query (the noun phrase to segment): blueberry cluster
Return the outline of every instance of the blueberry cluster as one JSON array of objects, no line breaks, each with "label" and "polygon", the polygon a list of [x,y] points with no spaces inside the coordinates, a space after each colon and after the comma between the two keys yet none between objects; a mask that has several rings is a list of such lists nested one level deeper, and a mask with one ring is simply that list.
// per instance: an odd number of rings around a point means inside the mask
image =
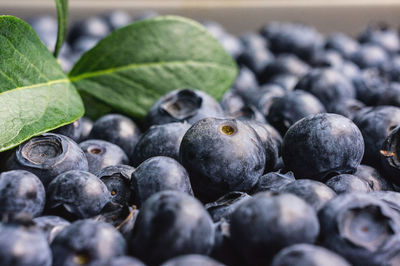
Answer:
[{"label": "blueberry cluster", "polygon": [[[32,265],[165,266],[196,265],[207,266],[229,265],[234,266],[286,265],[335,266],[400,265],[400,158],[400,44],[400,36],[394,29],[381,25],[371,25],[356,39],[341,33],[324,36],[310,26],[291,23],[271,22],[259,31],[234,37],[213,21],[202,23],[237,61],[241,69],[236,81],[220,102],[203,92],[192,88],[177,89],[161,97],[148,112],[145,122],[135,121],[121,114],[107,114],[93,122],[85,117],[54,131],[32,138],[11,151],[1,154],[0,193],[0,264],[6,266]],[[72,59],[112,30],[133,21],[128,14],[113,11],[105,16],[90,18],[73,26],[60,61]],[[43,17],[31,22],[45,42],[56,24]],[[142,19],[155,15],[147,13],[136,19]]]}]

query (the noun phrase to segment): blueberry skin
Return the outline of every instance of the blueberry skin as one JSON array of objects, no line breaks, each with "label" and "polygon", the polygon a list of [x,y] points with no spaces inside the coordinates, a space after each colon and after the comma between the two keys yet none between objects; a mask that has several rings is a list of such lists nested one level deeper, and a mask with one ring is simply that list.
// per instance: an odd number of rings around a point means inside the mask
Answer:
[{"label": "blueberry skin", "polygon": [[372,191],[381,191],[394,190],[393,185],[379,174],[379,172],[374,168],[370,166],[362,164],[358,166],[356,172],[352,175],[354,175],[360,178],[366,182],[367,182],[370,187]]},{"label": "blueberry skin", "polygon": [[295,88],[297,90],[303,90],[308,92],[312,94],[316,97],[323,103],[326,108],[331,102],[338,101],[342,99],[351,98],[355,98],[356,94],[355,88],[350,80],[345,76],[336,70],[331,68],[323,68],[321,69],[314,69],[301,78]]},{"label": "blueberry skin", "polygon": [[380,167],[380,151],[385,140],[389,136],[390,132],[400,124],[400,108],[396,107],[388,106],[379,106],[365,111],[365,112],[356,119],[354,119],[356,124],[360,130],[363,136],[365,143],[365,152],[363,160],[363,163],[370,165],[374,167]]},{"label": "blueberry skin", "polygon": [[393,129],[383,143],[380,152],[381,168],[386,177],[390,178],[391,181],[396,184],[400,184],[400,180],[399,176],[400,170],[400,162],[397,156],[399,149],[400,131],[400,127],[398,126]]},{"label": "blueberry skin", "polygon": [[135,196],[134,203],[140,206],[151,196],[160,191],[169,190],[179,191],[190,195],[194,195],[191,186],[189,176],[185,168],[177,161],[169,157],[161,156],[157,156],[148,159],[139,165],[132,174],[131,185],[131,189]]},{"label": "blueberry skin", "polygon": [[358,99],[367,105],[376,105],[384,98],[385,92],[388,88],[388,86],[383,78],[379,74],[375,69],[365,69],[357,76],[353,80],[353,84],[356,90],[357,99]]},{"label": "blueberry skin", "polygon": [[359,48],[359,43],[351,37],[342,33],[334,33],[328,37],[326,41],[325,48],[335,50],[339,52],[343,57],[349,59]]},{"label": "blueberry skin", "polygon": [[33,221],[37,227],[41,229],[45,234],[48,242],[50,245],[52,241],[53,241],[57,234],[61,232],[64,228],[70,225],[70,222],[60,217],[56,216],[43,216],[35,218],[34,217]]},{"label": "blueberry skin", "polygon": [[128,157],[132,156],[134,149],[136,145],[139,140],[141,134],[140,130],[136,124],[128,117],[123,115],[117,114],[108,114],[101,117],[97,120],[95,122],[89,136],[89,139],[99,139],[107,141],[119,146],[120,148],[124,150]]},{"label": "blueberry skin", "polygon": [[84,140],[88,139],[90,133],[93,127],[93,121],[90,119],[86,117],[83,117],[78,120],[80,120],[81,130],[81,136],[80,141],[84,141]]},{"label": "blueberry skin", "polygon": [[377,45],[366,43],[368,44],[362,44],[358,50],[351,56],[351,60],[356,64],[362,69],[369,68],[375,68],[379,70],[384,70],[390,58],[386,51],[384,49]]},{"label": "blueberry skin", "polygon": [[252,193],[252,194],[265,191],[278,192],[280,191],[282,187],[295,181],[295,179],[292,173],[291,172],[284,174],[283,174],[279,172],[269,172],[259,178],[257,183],[254,187]]},{"label": "blueberry skin", "polygon": [[241,120],[245,121],[249,121],[253,122],[253,121],[261,123],[267,123],[267,122],[264,116],[255,106],[251,105],[246,105],[241,108],[235,112],[226,114],[226,118],[232,118]]},{"label": "blueberry skin", "polygon": [[333,177],[326,181],[326,185],[336,192],[338,194],[356,192],[360,192],[367,193],[372,191],[372,189],[370,188],[368,183],[364,180],[354,175],[348,174],[342,174]]},{"label": "blueberry skin", "polygon": [[321,209],[324,204],[336,196],[336,193],[330,188],[326,185],[320,182],[312,180],[302,179],[304,180],[296,180],[281,187],[279,192],[286,193],[291,193],[301,198],[314,208],[316,212]]},{"label": "blueberry skin", "polygon": [[279,131],[281,135],[285,134],[289,127],[299,120],[311,114],[324,113],[326,112],[325,108],[322,104],[316,97],[309,93],[301,90],[297,90],[288,93],[282,97],[275,100],[270,107],[267,119],[270,124]]},{"label": "blueberry skin", "polygon": [[45,190],[43,185],[37,176],[25,170],[14,170],[1,173],[0,176],[0,216],[7,214],[16,214],[26,212],[34,216],[39,216],[42,212],[44,208],[46,200]]},{"label": "blueberry skin", "polygon": [[400,107],[400,83],[398,82],[391,82],[386,89],[382,91],[377,104],[380,105],[389,105],[393,106]]},{"label": "blueberry skin", "polygon": [[220,104],[224,112],[230,114],[228,113],[233,113],[240,110],[240,109],[246,105],[243,98],[240,96],[238,92],[232,89],[230,89],[225,93],[220,102]]},{"label": "blueberry skin", "polygon": [[64,207],[68,212],[73,214],[80,218],[87,218],[98,214],[106,203],[110,201],[110,194],[105,184],[96,176],[88,172],[76,170],[71,170],[56,177],[49,185],[47,189],[47,204],[49,209],[53,209],[59,206]]},{"label": "blueberry skin", "polygon": [[96,174],[105,167],[120,164],[128,164],[129,160],[125,152],[118,146],[114,144],[107,141],[95,139],[90,139],[80,143],[79,145],[85,154],[88,162],[88,169],[90,173]]},{"label": "blueberry skin", "polygon": [[152,106],[147,115],[146,119],[149,126],[153,125],[187,121],[188,123],[192,124],[206,117],[223,117],[223,110],[217,101],[209,95],[199,90],[185,89],[181,89],[170,92],[163,96]]},{"label": "blueberry skin", "polygon": [[163,191],[151,196],[143,205],[137,219],[131,238],[131,242],[130,253],[142,260],[149,265],[158,265],[169,259],[180,255],[191,254],[202,254],[206,255],[210,253],[214,242],[214,227],[211,218],[200,202],[196,199],[184,193],[175,191]]},{"label": "blueberry skin", "polygon": [[81,122],[81,119],[78,119],[71,123],[61,127],[53,131],[54,133],[63,135],[68,137],[77,143],[81,141],[82,137],[83,129]]},{"label": "blueberry skin", "polygon": [[185,266],[189,265],[194,266],[223,266],[225,265],[218,262],[213,259],[203,255],[191,254],[193,255],[186,255],[180,256],[170,259],[162,264],[160,265],[163,266]]},{"label": "blueberry skin", "polygon": [[69,138],[62,135],[51,133],[45,133],[40,136],[31,138],[30,140],[20,145],[10,157],[7,162],[6,168],[9,170],[15,170],[17,169],[26,170],[35,174],[41,180],[45,187],[57,176],[62,173],[71,170],[77,170],[88,171],[88,162],[85,155],[80,147],[73,141]]},{"label": "blueberry skin", "polygon": [[184,136],[180,148],[180,161],[184,167],[188,170],[192,186],[196,196],[203,201],[208,202],[212,201],[231,191],[241,191],[245,192],[250,191],[264,171],[266,163],[266,156],[264,147],[257,133],[249,126],[245,123],[234,119],[226,119],[206,118],[198,122],[191,127]]},{"label": "blueberry skin", "polygon": [[118,204],[123,205],[132,203],[132,195],[129,184],[131,180],[131,176],[135,169],[134,167],[127,165],[112,165],[114,166],[109,166],[102,169],[97,173],[97,178],[98,176],[102,182],[106,185],[111,196],[111,201]]},{"label": "blueberry skin", "polygon": [[369,194],[369,195],[383,201],[384,202],[392,209],[399,213],[400,215],[400,194],[399,192],[391,191],[374,191],[370,193]]},{"label": "blueberry skin", "polygon": [[154,125],[149,128],[141,137],[138,142],[131,158],[131,161],[134,166],[137,166],[144,161],[152,157],[159,156],[165,156],[170,157],[174,159],[179,160],[179,150],[180,144],[184,135],[191,125],[188,123],[174,122],[176,123],[169,123],[161,125]]},{"label": "blueberry skin", "polygon": [[90,266],[146,266],[145,264],[138,259],[130,256],[118,256],[120,257],[116,257],[109,259],[96,261],[90,264]]},{"label": "blueberry skin", "polygon": [[314,243],[319,233],[319,225],[316,213],[313,208],[300,198],[292,194],[283,194],[275,196],[268,193],[259,193],[239,206],[232,215],[231,220],[231,237],[237,251],[244,259],[247,265],[267,265],[275,254],[281,249],[287,246],[299,243]]},{"label": "blueberry skin", "polygon": [[53,255],[53,266],[70,265],[86,265],[93,261],[102,259],[102,260],[124,255],[126,252],[126,242],[122,236],[112,225],[105,223],[86,219],[77,221],[68,226],[57,235],[51,244],[51,248]]},{"label": "blueberry skin", "polygon": [[332,174],[354,173],[361,161],[364,151],[364,141],[360,131],[352,121],[340,115],[324,113],[324,114],[310,115],[294,124],[287,132],[283,139],[282,152],[282,156],[285,166],[291,171],[293,171],[296,178],[303,178],[314,179],[318,181],[323,181],[328,176]]},{"label": "blueberry skin", "polygon": [[363,103],[355,99],[351,98],[347,98],[345,99],[341,99],[338,101],[333,102],[327,106],[326,110],[330,113],[334,113],[342,115],[352,120],[357,113],[357,112],[366,106]]},{"label": "blueberry skin", "polygon": [[271,266],[290,266],[294,265],[301,266],[322,266],[320,265],[329,266],[351,266],[344,258],[333,252],[325,248],[313,245],[307,244],[297,244],[288,247],[280,251],[274,258],[272,262]]},{"label": "blueberry skin", "polygon": [[31,227],[20,226],[13,224],[8,224],[0,223],[0,261],[2,266],[52,266],[52,254],[49,245],[43,232],[37,228],[30,226]]},{"label": "blueberry skin", "polygon": [[292,53],[304,59],[309,59],[315,50],[321,49],[323,45],[323,38],[321,34],[317,32],[315,28],[303,24],[295,23],[285,23],[273,21],[268,23],[261,31],[261,34],[269,40],[270,44],[270,48],[273,52],[278,53]]},{"label": "blueberry skin", "polygon": [[318,214],[321,226],[321,237],[322,245],[336,252],[341,255],[354,265],[383,265],[390,261],[400,250],[400,237],[399,239],[400,222],[398,214],[393,210],[388,207],[385,203],[366,194],[358,193],[347,193],[339,195],[325,205]]},{"label": "blueberry skin", "polygon": [[277,57],[274,61],[267,65],[263,71],[259,76],[259,84],[263,84],[267,82],[275,76],[284,74],[288,74],[293,75],[299,78],[305,75],[310,69],[310,67],[296,56],[292,54],[282,54]]},{"label": "blueberry skin", "polygon": [[205,205],[206,210],[207,210],[215,223],[223,219],[229,222],[231,215],[236,208],[243,202],[251,198],[247,193],[241,192],[237,192],[233,191],[228,193],[215,201]]},{"label": "blueberry skin", "polygon": [[283,88],[278,85],[274,84],[263,84],[265,85],[261,86],[259,90],[253,93],[249,96],[244,100],[249,104],[254,106],[259,109],[262,114],[266,117],[268,116],[270,109],[270,108],[274,101],[284,96],[286,92]]}]

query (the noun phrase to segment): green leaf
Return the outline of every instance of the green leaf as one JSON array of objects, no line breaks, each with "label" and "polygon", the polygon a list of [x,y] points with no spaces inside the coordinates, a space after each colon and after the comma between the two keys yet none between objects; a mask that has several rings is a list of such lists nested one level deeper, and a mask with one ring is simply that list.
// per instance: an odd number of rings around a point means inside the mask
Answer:
[{"label": "green leaf", "polygon": [[112,33],[83,55],[69,74],[71,80],[79,90],[90,94],[119,111],[137,118],[143,118],[151,106],[159,97],[172,90],[179,88],[192,88],[202,90],[219,99],[232,84],[237,73],[237,68],[235,62],[219,43],[198,23],[188,19],[174,16],[165,16],[134,23]]},{"label": "green leaf", "polygon": [[67,25],[68,17],[68,0],[55,0],[56,2],[58,21],[58,29],[57,40],[54,52],[54,55],[56,58],[65,40],[66,34]]},{"label": "green leaf", "polygon": [[43,44],[29,25],[20,19],[10,16],[0,16],[0,152],[9,149],[34,136],[72,122],[82,116],[84,111],[82,102],[76,90],[53,56]]}]

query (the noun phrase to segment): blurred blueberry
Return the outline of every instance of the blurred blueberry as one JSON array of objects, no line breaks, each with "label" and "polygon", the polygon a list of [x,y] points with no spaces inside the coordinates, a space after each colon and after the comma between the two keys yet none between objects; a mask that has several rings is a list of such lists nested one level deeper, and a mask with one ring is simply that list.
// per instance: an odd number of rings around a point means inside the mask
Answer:
[{"label": "blurred blueberry", "polygon": [[335,33],[328,36],[325,46],[328,49],[330,49],[338,51],[344,58],[348,59],[359,49],[359,45],[358,42],[351,37],[343,33]]},{"label": "blurred blueberry", "polygon": [[70,224],[68,221],[60,217],[56,216],[43,216],[33,219],[33,220],[36,226],[39,228],[46,234],[48,243],[51,244],[57,234]]},{"label": "blurred blueberry", "polygon": [[356,192],[362,192],[367,193],[372,191],[372,190],[367,182],[357,176],[349,174],[342,174],[335,176],[326,181],[326,185],[336,192],[338,194]]}]

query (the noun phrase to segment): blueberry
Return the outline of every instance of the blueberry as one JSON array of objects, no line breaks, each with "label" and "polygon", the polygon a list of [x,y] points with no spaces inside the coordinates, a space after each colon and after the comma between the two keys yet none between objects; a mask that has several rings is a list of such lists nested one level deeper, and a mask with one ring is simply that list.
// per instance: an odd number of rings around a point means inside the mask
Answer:
[{"label": "blueberry", "polygon": [[107,23],[104,18],[98,17],[90,17],[90,18],[82,21],[76,22],[72,25],[72,27],[68,35],[68,42],[73,43],[80,37],[86,36],[84,37],[102,38],[109,34],[110,30],[110,29]]},{"label": "blueberry", "polygon": [[345,60],[341,65],[336,67],[336,69],[349,79],[353,81],[356,77],[360,75],[361,71],[359,67],[351,61],[347,60]]},{"label": "blueberry", "polygon": [[170,190],[178,191],[193,195],[193,193],[188,174],[184,167],[177,161],[169,157],[161,156],[156,156],[146,160],[138,166],[132,175],[131,184],[131,188],[135,196],[135,204],[141,205],[151,196],[159,191]]},{"label": "blueberry", "polygon": [[278,85],[285,89],[287,91],[292,91],[295,87],[298,82],[299,78],[295,75],[291,74],[280,74],[272,77],[269,81],[269,83]]},{"label": "blueberry", "polygon": [[344,258],[333,252],[325,248],[313,245],[307,244],[297,244],[288,247],[280,251],[274,258],[271,266],[293,266],[291,265],[312,266],[328,265],[335,266],[351,266]]},{"label": "blueberry", "polygon": [[355,53],[356,53],[359,48],[359,46],[358,42],[351,37],[345,34],[341,33],[334,33],[327,38],[325,46],[328,49],[336,50],[337,51],[345,58],[349,59]]},{"label": "blueberry", "polygon": [[187,131],[182,140],[180,148],[180,160],[183,166],[188,170],[193,188],[196,196],[207,202],[214,200],[223,195],[231,191],[240,191],[247,192],[254,186],[258,178],[264,171],[266,163],[266,158],[265,149],[259,137],[252,127],[238,120],[232,119],[228,119],[206,118],[196,123]]},{"label": "blueberry", "polygon": [[387,89],[382,90],[381,94],[379,95],[379,99],[377,103],[379,105],[389,105],[393,106],[400,107],[400,83],[398,82],[392,82],[385,88]]},{"label": "blueberry", "polygon": [[90,266],[146,266],[145,264],[138,259],[130,256],[118,256],[120,257],[116,257],[109,259],[96,261],[90,264]]},{"label": "blueberry", "polygon": [[386,106],[380,106],[367,110],[356,119],[355,118],[355,122],[362,134],[365,142],[365,152],[363,160],[363,163],[376,167],[380,167],[380,158],[381,154],[382,146],[385,140],[393,129],[400,125],[400,108],[396,107]]},{"label": "blueberry", "polygon": [[282,97],[275,100],[272,104],[269,110],[267,118],[268,122],[275,128],[283,135],[285,134],[289,127],[299,120],[309,115],[313,114],[322,113],[326,112],[324,107],[320,101],[316,97],[309,93],[301,90],[297,90],[288,93]]},{"label": "blueberry", "polygon": [[81,119],[79,119],[67,125],[61,127],[53,131],[54,133],[63,135],[68,137],[77,143],[80,142],[83,137],[82,138],[83,128],[81,123]]},{"label": "blueberry", "polygon": [[54,209],[58,207],[63,207],[68,212],[80,218],[87,218],[98,214],[107,202],[110,201],[110,194],[105,184],[96,176],[88,172],[76,170],[71,170],[56,177],[49,185],[47,191],[47,205],[50,210]]},{"label": "blueberry", "polygon": [[296,178],[305,178],[323,181],[331,175],[334,174],[354,173],[361,161],[364,151],[364,142],[360,131],[352,121],[340,115],[327,113],[307,116],[290,127],[283,139],[282,151],[282,155],[285,166],[290,170],[293,171]]},{"label": "blueberry", "polygon": [[257,183],[254,187],[252,192],[254,193],[268,191],[274,192],[278,192],[280,191],[282,187],[295,181],[295,179],[292,173],[291,172],[284,174],[283,174],[279,172],[269,172],[259,178]]},{"label": "blueberry", "polygon": [[132,156],[135,147],[140,137],[141,133],[139,129],[135,123],[129,118],[123,115],[117,114],[108,114],[101,117],[97,120],[95,122],[88,138],[93,139],[99,139],[104,140],[119,146],[120,148],[124,150],[128,157]]},{"label": "blueberry", "polygon": [[249,32],[240,36],[240,39],[245,49],[269,48],[269,41],[258,33],[253,32]]},{"label": "blueberry", "polygon": [[247,265],[267,265],[275,254],[281,249],[287,246],[299,243],[314,243],[319,233],[319,225],[316,213],[313,208],[300,198],[292,194],[283,194],[275,196],[264,192],[256,195],[239,206],[232,215],[231,220],[231,237],[237,251],[244,259]]},{"label": "blueberry", "polygon": [[356,95],[358,99],[367,105],[377,105],[383,98],[388,87],[384,80],[375,69],[365,69],[357,76],[353,79],[353,83],[356,90]]},{"label": "blueberry", "polygon": [[274,55],[265,47],[245,47],[242,54],[239,56],[237,60],[239,64],[244,65],[253,71],[256,75],[260,75],[267,65],[273,61],[274,59]]},{"label": "blueberry", "polygon": [[263,124],[263,126],[269,133],[272,138],[273,141],[278,150],[278,155],[281,156],[281,151],[282,141],[283,141],[282,137],[278,131],[272,126],[269,124]]},{"label": "blueberry", "polygon": [[60,217],[56,216],[42,216],[34,219],[33,220],[36,226],[42,230],[45,234],[47,238],[48,243],[51,244],[57,234],[70,224],[68,221]]},{"label": "blueberry", "polygon": [[267,82],[275,76],[284,74],[288,74],[293,75],[299,78],[303,77],[308,71],[309,73],[310,68],[307,64],[294,55],[292,54],[284,54],[277,56],[275,60],[266,66],[262,73],[259,76],[259,81],[261,85]]},{"label": "blueberry", "polygon": [[51,133],[46,133],[40,136],[31,138],[30,140],[20,145],[10,157],[7,162],[7,169],[11,170],[20,169],[29,171],[37,175],[44,185],[45,187],[50,182],[58,175],[71,169],[86,171],[88,170],[88,163],[85,155],[79,146],[69,138],[62,135]]},{"label": "blueberry", "polygon": [[106,185],[111,196],[111,202],[117,203],[121,205],[130,204],[132,200],[131,197],[132,197],[131,192],[129,185],[131,180],[131,176],[135,169],[128,165],[111,165],[113,166],[108,166],[100,170],[97,175],[104,183]]},{"label": "blueberry", "polygon": [[108,24],[111,30],[115,30],[125,26],[129,24],[133,21],[131,17],[127,12],[120,10],[115,10],[110,12],[109,12],[103,16],[106,21]]},{"label": "blueberry", "polygon": [[314,67],[326,67],[339,68],[341,67],[343,63],[343,59],[340,53],[334,50],[330,50],[329,49],[325,50],[318,50],[313,53],[310,59],[310,64]]},{"label": "blueberry", "polygon": [[203,255],[191,254],[193,255],[186,255],[180,256],[170,259],[162,264],[161,266],[184,266],[188,265],[195,266],[224,266],[224,265],[218,262],[213,259]]},{"label": "blueberry", "polygon": [[243,50],[243,46],[239,39],[237,37],[226,32],[224,32],[226,33],[218,37],[218,40],[220,43],[231,56],[236,59],[242,54]]},{"label": "blueberry", "polygon": [[83,117],[78,120],[80,120],[81,128],[81,136],[80,141],[84,141],[84,140],[88,139],[90,133],[93,127],[93,121],[90,119],[86,117]]},{"label": "blueberry", "polygon": [[399,192],[391,191],[374,191],[369,194],[369,195],[383,201],[384,202],[392,209],[399,213],[400,215],[400,194]]},{"label": "blueberry", "polygon": [[280,188],[280,192],[291,193],[303,199],[304,200],[317,211],[322,208],[324,204],[336,196],[336,193],[330,188],[326,185],[322,183],[317,181],[304,179],[305,180],[296,180],[285,185]]},{"label": "blueberry", "polygon": [[251,198],[247,193],[242,192],[238,192],[232,191],[234,192],[230,192],[213,202],[209,203],[205,205],[206,210],[209,212],[214,222],[218,222],[222,219],[224,219],[229,222],[230,218],[231,215],[236,208],[243,202]]},{"label": "blueberry", "polygon": [[37,176],[25,170],[14,170],[12,171],[4,172],[0,174],[0,216],[7,214],[16,214],[26,212],[34,216],[39,216],[43,211],[45,203],[45,190],[43,185]]},{"label": "blueberry", "polygon": [[259,87],[258,83],[257,78],[253,71],[252,71],[248,68],[244,66],[240,66],[239,72],[233,85],[233,91],[238,93],[240,96],[244,96],[252,93],[253,92],[257,91],[258,87]]},{"label": "blueberry", "polygon": [[212,252],[210,256],[215,259],[228,265],[232,266],[236,266],[245,265],[242,259],[236,251],[231,239],[230,230],[230,226],[228,222],[223,218],[219,222],[215,223],[215,237],[214,246]]},{"label": "blueberry", "polygon": [[319,217],[321,226],[321,244],[343,256],[354,265],[383,265],[387,263],[399,252],[400,246],[400,239],[398,236],[400,228],[398,214],[387,206],[384,202],[362,193],[346,193],[338,196],[326,204],[319,213]]},{"label": "blueberry", "polygon": [[398,143],[400,139],[400,127],[398,126],[394,129],[393,129],[383,143],[380,152],[381,163],[382,169],[387,177],[389,177],[393,183],[399,185],[400,183],[399,175],[400,171],[400,163],[399,159],[397,155],[399,151],[399,145]]},{"label": "blueberry", "polygon": [[0,261],[2,266],[52,266],[52,254],[44,234],[41,230],[33,226],[27,226],[15,224],[10,224],[0,223]]},{"label": "blueberry", "polygon": [[246,121],[257,122],[262,123],[266,123],[266,120],[264,116],[255,106],[251,105],[246,105],[234,112],[226,115],[227,117]]},{"label": "blueberry", "polygon": [[269,40],[270,44],[270,48],[273,52],[278,53],[292,53],[304,59],[309,59],[315,50],[321,49],[323,45],[323,38],[321,34],[317,32],[314,28],[303,24],[295,23],[286,23],[278,22],[272,21],[274,22],[270,22],[262,29],[261,34]]},{"label": "blueberry", "polygon": [[268,115],[271,107],[274,102],[275,101],[279,98],[284,96],[286,92],[283,88],[278,85],[274,84],[263,84],[265,85],[261,86],[259,90],[255,92],[250,95],[245,99],[249,104],[253,105],[260,110],[260,111],[266,118]]},{"label": "blueberry", "polygon": [[372,191],[367,182],[357,176],[349,174],[342,174],[333,177],[326,181],[326,185],[328,186],[338,194],[356,192],[362,192],[367,193],[371,191]]},{"label": "blueberry", "polygon": [[396,30],[388,27],[385,25],[370,25],[365,31],[361,33],[358,39],[362,43],[369,43],[378,45],[385,49],[388,52],[394,54],[400,51],[400,41],[399,36]]},{"label": "blueberry", "polygon": [[89,168],[89,172],[96,174],[103,168],[108,166],[120,164],[128,164],[129,160],[125,152],[118,146],[114,144],[107,141],[95,139],[90,139],[80,143],[79,145],[85,153],[88,162]]},{"label": "blueberry", "polygon": [[239,94],[238,92],[232,89],[229,89],[224,95],[220,102],[220,104],[225,113],[233,113],[240,110],[241,108],[245,106],[245,103],[243,99]]},{"label": "blueberry", "polygon": [[320,100],[326,107],[332,102],[337,101],[348,98],[355,98],[356,94],[355,88],[350,80],[345,76],[336,70],[331,68],[324,68],[322,69],[315,69],[311,71],[301,79],[296,86],[295,89],[298,89],[306,91],[312,94]]},{"label": "blueberry", "polygon": [[342,115],[352,120],[359,110],[366,106],[361,102],[355,99],[351,98],[345,98],[343,99],[338,100],[340,101],[335,101],[327,105],[327,111],[331,113],[334,113]]},{"label": "blueberry", "polygon": [[357,171],[353,174],[356,176],[367,182],[372,190],[375,191],[384,190],[382,191],[393,190],[393,187],[391,183],[387,181],[384,177],[382,177],[376,169],[370,166],[361,164],[357,167]]},{"label": "blueberry", "polygon": [[133,153],[131,160],[134,166],[138,165],[147,159],[151,157],[160,156],[165,156],[170,157],[174,159],[179,160],[179,150],[180,144],[184,135],[191,125],[185,122],[176,122],[174,123],[169,123],[161,125],[154,125],[149,128],[141,137],[138,142]]},{"label": "blueberry", "polygon": [[132,255],[136,256],[149,265],[158,265],[169,259],[180,255],[191,254],[202,254],[207,255],[211,251],[214,240],[214,228],[210,216],[199,201],[185,193],[174,191],[165,191],[157,193],[148,199],[142,207],[137,219],[131,238],[131,246],[130,251]]},{"label": "blueberry", "polygon": [[147,121],[148,125],[164,124],[174,122],[181,122],[186,121],[191,124],[192,124],[206,117],[223,117],[223,112],[221,107],[217,101],[209,95],[204,92],[198,90],[184,89],[171,91],[162,97],[152,106],[147,115]]},{"label": "blueberry", "polygon": [[30,22],[29,23],[42,41],[48,48],[49,50],[53,50],[55,46],[57,38],[57,20],[52,16],[40,16],[27,20]]},{"label": "blueberry", "polygon": [[94,261],[102,259],[108,259],[119,256],[124,255],[126,251],[126,243],[121,234],[112,226],[106,223],[93,221],[94,220],[80,220],[73,223],[61,231],[55,238],[51,244],[51,248],[53,255],[53,266],[68,265],[87,265]]},{"label": "blueberry", "polygon": [[74,42],[72,47],[75,53],[81,55],[85,52],[91,49],[95,46],[97,45],[97,43],[101,40],[97,37],[83,36],[78,38],[74,41]]},{"label": "blueberry", "polygon": [[385,50],[379,46],[378,45],[370,44],[366,43],[368,44],[362,44],[358,50],[351,56],[351,60],[358,65],[361,69],[370,68],[375,68],[379,70],[384,70],[389,60],[389,56]]}]

